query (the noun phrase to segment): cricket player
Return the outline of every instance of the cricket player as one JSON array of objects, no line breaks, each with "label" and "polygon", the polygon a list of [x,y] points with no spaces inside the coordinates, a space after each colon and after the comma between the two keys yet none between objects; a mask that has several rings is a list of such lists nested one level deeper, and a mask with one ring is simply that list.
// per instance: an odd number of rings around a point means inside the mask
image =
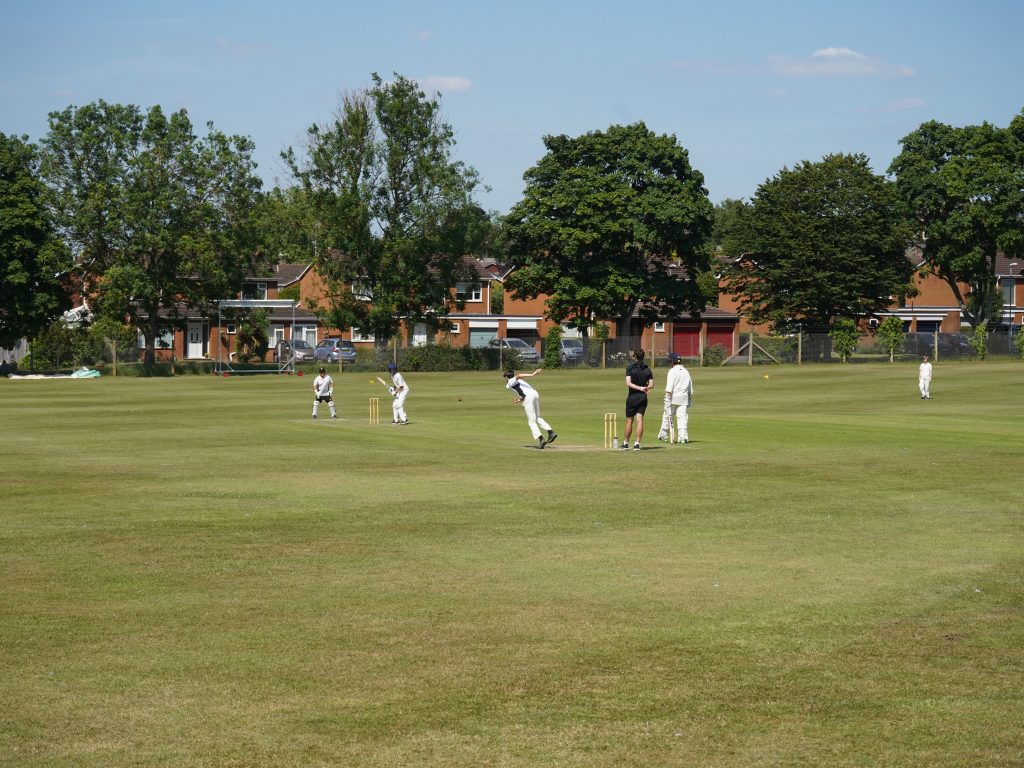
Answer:
[{"label": "cricket player", "polygon": [[398,424],[408,424],[407,416],[404,408],[404,404],[409,393],[409,389],[402,375],[398,370],[398,365],[392,362],[387,366],[392,379],[392,385],[388,390],[394,396],[393,405],[393,423]]},{"label": "cricket player", "polygon": [[678,354],[674,353],[669,358],[673,366],[668,373],[666,384],[665,399],[669,407],[668,432],[671,441],[671,427],[674,421],[676,425],[675,439],[678,444],[688,444],[688,410],[692,402],[693,385],[691,376],[683,364],[682,359]]},{"label": "cricket player", "polygon": [[923,356],[923,360],[919,367],[919,390],[921,395],[921,399],[930,399],[930,384],[932,377],[932,365],[929,361],[928,356]]},{"label": "cricket player", "polygon": [[317,419],[319,403],[327,401],[329,407],[332,419],[336,419],[336,409],[333,399],[333,388],[334,384],[333,380],[326,372],[325,368],[321,367],[318,375],[314,381],[313,388],[315,395],[312,411],[312,419]]},{"label": "cricket player", "polygon": [[628,391],[625,412],[626,416],[624,438],[621,450],[628,450],[630,437],[636,421],[636,432],[633,450],[640,451],[644,427],[644,416],[648,403],[648,393],[653,387],[654,381],[653,374],[644,361],[646,352],[642,349],[637,349],[632,353],[633,363],[627,368],[625,380]]},{"label": "cricket player", "polygon": [[[536,376],[542,369],[536,369],[531,373],[516,373],[510,369],[503,374],[507,381],[506,388],[515,392],[518,396],[513,399],[513,403],[522,403],[527,416],[529,426],[533,436],[538,442],[538,446],[541,450],[548,444],[553,443],[557,436],[551,427],[540,415],[539,394],[524,378]],[[542,429],[547,431],[546,440],[542,433]]]}]

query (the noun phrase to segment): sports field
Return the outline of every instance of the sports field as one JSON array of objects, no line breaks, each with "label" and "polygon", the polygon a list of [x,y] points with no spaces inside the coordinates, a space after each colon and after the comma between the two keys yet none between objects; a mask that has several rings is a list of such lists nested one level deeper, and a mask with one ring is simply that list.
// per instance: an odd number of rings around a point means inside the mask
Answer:
[{"label": "sports field", "polygon": [[616,410],[622,438],[623,371],[546,371],[532,380],[559,440],[538,451],[500,373],[408,374],[410,426],[368,425],[368,397],[380,396],[382,422],[390,422],[390,397],[369,373],[335,374],[340,420],[310,420],[312,376],[198,377],[0,382],[0,766],[519,766],[851,766],[1024,766],[1024,445],[1020,407],[1024,362],[936,364],[931,401],[918,399],[915,365],[697,369],[688,447],[657,443],[658,397],[642,452],[602,450],[602,413]]}]

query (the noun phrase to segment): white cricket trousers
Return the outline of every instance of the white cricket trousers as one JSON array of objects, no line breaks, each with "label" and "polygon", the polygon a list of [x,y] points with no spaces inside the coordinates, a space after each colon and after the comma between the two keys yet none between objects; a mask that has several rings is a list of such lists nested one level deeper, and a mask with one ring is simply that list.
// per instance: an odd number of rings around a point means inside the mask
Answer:
[{"label": "white cricket trousers", "polygon": [[536,439],[542,436],[541,429],[551,431],[551,426],[540,416],[539,395],[535,390],[526,390],[526,395],[523,400],[523,406],[527,416],[529,426],[534,439]]},{"label": "white cricket trousers", "polygon": [[404,408],[404,404],[407,398],[409,392],[408,388],[404,388],[394,399],[393,404],[393,421],[398,422],[403,422],[407,421],[407,416]]},{"label": "white cricket trousers", "polygon": [[919,388],[922,398],[926,398],[930,396],[929,387],[930,389],[930,379],[921,377],[919,379]]},{"label": "white cricket trousers", "polygon": [[688,405],[672,403],[670,407],[671,411],[669,421],[670,425],[674,420],[676,424],[676,434],[675,438],[677,442],[688,440]]}]

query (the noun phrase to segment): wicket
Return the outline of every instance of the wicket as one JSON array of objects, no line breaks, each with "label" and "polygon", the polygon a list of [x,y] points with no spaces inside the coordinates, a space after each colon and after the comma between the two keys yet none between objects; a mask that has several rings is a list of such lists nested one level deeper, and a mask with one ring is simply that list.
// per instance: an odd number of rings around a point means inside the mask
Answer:
[{"label": "wicket", "polygon": [[617,412],[608,412],[604,414],[604,448],[614,448],[617,441]]},{"label": "wicket", "polygon": [[380,422],[379,409],[379,398],[375,397],[371,397],[369,400],[369,423],[373,424],[377,424]]}]

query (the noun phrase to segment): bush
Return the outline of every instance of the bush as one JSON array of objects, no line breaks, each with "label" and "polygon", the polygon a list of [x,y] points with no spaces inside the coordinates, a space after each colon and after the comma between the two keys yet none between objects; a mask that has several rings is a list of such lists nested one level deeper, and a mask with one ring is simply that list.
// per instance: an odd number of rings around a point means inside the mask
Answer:
[{"label": "bush", "polygon": [[1024,329],[1020,329],[1014,338],[1013,343],[1019,354],[1024,359]]},{"label": "bush", "polygon": [[724,346],[720,344],[715,344],[705,348],[703,355],[703,365],[708,367],[721,366],[724,362],[726,358],[726,350]]},{"label": "bush", "polygon": [[987,321],[981,323],[973,329],[968,340],[971,347],[979,359],[984,360],[987,354]]},{"label": "bush", "polygon": [[543,362],[545,368],[557,368],[561,367],[561,346],[562,330],[560,325],[554,325],[548,332],[545,338]]},{"label": "bush", "polygon": [[[399,365],[401,370],[421,372],[436,371],[494,370],[499,368],[499,350],[495,348],[452,347],[446,344],[433,344],[399,350]],[[518,355],[505,351],[505,362],[509,365],[519,364]],[[382,361],[379,367],[385,368],[390,359]]]},{"label": "bush", "polygon": [[856,349],[859,335],[856,323],[853,319],[846,318],[836,320],[830,333],[833,343],[833,347],[836,353],[840,355],[842,362],[846,362]]}]

